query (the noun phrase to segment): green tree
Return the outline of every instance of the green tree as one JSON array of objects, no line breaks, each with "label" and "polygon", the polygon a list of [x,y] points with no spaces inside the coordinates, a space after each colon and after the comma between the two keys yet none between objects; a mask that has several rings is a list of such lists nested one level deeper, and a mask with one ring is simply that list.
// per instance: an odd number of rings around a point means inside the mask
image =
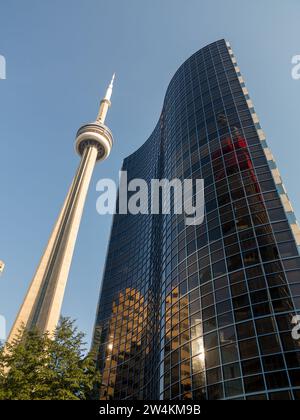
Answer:
[{"label": "green tree", "polygon": [[80,400],[87,399],[96,384],[100,379],[91,354],[85,356],[84,334],[79,332],[73,321],[67,318],[62,318],[52,338],[47,334],[40,335],[38,331],[23,329],[15,341],[4,349],[0,349],[0,400]]}]

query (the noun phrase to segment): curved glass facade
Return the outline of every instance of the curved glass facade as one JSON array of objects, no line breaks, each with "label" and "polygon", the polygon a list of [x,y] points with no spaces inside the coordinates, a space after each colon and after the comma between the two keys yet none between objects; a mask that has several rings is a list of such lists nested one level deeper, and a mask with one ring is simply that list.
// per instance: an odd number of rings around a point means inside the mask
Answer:
[{"label": "curved glass facade", "polygon": [[268,146],[230,45],[222,39],[198,51],[179,68],[168,87],[160,120],[151,136],[143,146],[123,162],[129,178],[142,178],[149,182],[152,178],[203,178],[205,182],[205,220],[200,226],[186,226],[183,215],[125,215],[117,214],[114,218],[95,327],[93,346],[97,353],[97,363],[102,375],[102,384],[98,396],[103,399],[300,399],[300,340],[292,339],[293,317],[300,313],[300,284],[299,229],[275,162]]}]

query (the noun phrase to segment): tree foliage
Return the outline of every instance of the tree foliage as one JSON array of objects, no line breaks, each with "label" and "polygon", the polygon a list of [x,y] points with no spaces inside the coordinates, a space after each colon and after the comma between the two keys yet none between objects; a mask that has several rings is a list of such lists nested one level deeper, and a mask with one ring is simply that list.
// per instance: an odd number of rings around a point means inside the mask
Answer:
[{"label": "tree foliage", "polygon": [[93,359],[90,354],[85,356],[84,334],[79,332],[73,321],[67,318],[62,318],[52,338],[47,334],[42,335],[36,330],[30,330],[22,329],[14,342],[0,349],[0,400],[80,400],[87,399],[99,379]]}]

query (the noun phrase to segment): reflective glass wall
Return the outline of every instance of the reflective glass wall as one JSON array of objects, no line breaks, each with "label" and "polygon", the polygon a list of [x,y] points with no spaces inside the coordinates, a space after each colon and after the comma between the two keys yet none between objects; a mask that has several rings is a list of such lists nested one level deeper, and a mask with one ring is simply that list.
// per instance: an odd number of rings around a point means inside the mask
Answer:
[{"label": "reflective glass wall", "polygon": [[129,178],[142,178],[148,181],[153,178],[203,178],[205,182],[205,220],[200,226],[186,226],[183,215],[116,215],[114,219],[96,322],[93,346],[97,353],[97,363],[102,375],[102,385],[96,397],[106,399],[300,399],[300,342],[292,338],[292,319],[300,310],[300,280],[299,229],[277,167],[269,148],[230,45],[222,39],[198,51],[179,68],[168,87],[160,120],[152,135],[140,149],[124,161],[123,169],[128,171]]}]

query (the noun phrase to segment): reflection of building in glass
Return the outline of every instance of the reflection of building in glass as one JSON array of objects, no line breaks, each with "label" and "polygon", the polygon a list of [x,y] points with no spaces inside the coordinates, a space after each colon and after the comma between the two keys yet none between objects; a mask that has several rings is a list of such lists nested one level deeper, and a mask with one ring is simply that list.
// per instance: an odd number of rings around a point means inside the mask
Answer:
[{"label": "reflection of building in glass", "polygon": [[[110,399],[114,397],[116,387],[125,381],[133,394],[134,391],[134,378],[140,375],[140,368],[142,367],[139,362],[143,344],[143,333],[147,328],[147,309],[144,305],[144,299],[142,295],[134,289],[127,288],[124,293],[120,291],[118,301],[114,301],[112,307],[112,312],[107,332],[109,340],[105,348],[105,357],[103,360],[103,369],[101,395],[101,399]],[[145,350],[147,355],[148,350],[146,346]]]},{"label": "reflection of building in glass", "polygon": [[[200,226],[185,226],[184,216],[116,215],[114,219],[95,328],[94,343],[99,368],[103,376],[100,398],[131,399],[300,399],[300,343],[291,338],[292,316],[300,312],[300,286],[299,229],[275,162],[268,146],[230,46],[223,39],[198,51],[178,69],[168,88],[160,120],[149,140],[137,151],[124,161],[123,169],[128,170],[129,178],[205,178],[206,221]],[[134,310],[130,316],[127,307],[119,301],[120,295],[127,301],[132,292]]]}]

